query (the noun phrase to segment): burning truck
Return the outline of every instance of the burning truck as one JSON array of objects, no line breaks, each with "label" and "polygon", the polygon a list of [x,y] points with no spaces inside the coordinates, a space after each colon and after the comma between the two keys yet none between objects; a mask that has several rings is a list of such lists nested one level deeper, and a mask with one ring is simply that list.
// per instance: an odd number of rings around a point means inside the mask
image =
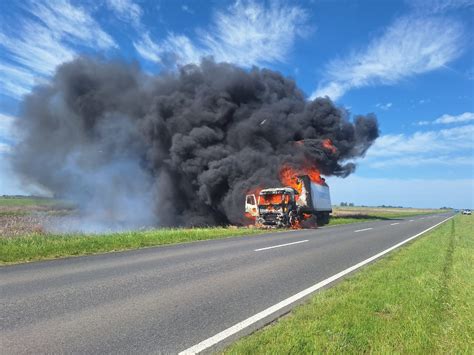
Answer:
[{"label": "burning truck", "polygon": [[313,169],[306,174],[302,175],[287,166],[280,172],[280,179],[283,184],[288,186],[260,189],[247,195],[245,201],[245,210],[247,217],[255,220],[255,225],[259,227],[290,228],[300,228],[303,226],[313,226],[316,224],[320,226],[328,223],[332,209],[330,197],[329,187],[316,169]]}]

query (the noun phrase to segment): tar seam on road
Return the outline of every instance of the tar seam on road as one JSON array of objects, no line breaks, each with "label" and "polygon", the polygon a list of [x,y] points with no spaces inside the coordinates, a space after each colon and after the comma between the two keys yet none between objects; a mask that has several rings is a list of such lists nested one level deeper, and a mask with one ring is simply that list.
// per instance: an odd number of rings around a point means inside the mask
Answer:
[{"label": "tar seam on road", "polygon": [[310,241],[308,240],[301,240],[303,241],[299,241],[290,243],[283,244],[267,247],[262,248],[258,249],[253,250],[255,251],[261,251],[276,248],[298,244]]},{"label": "tar seam on road", "polygon": [[374,228],[364,228],[366,229],[355,230],[354,232],[356,233],[369,230],[372,230]]},{"label": "tar seam on road", "polygon": [[400,223],[398,222],[394,223],[391,223],[390,225],[394,226],[392,225],[398,225]]},{"label": "tar seam on road", "polygon": [[205,340],[187,349],[180,352],[179,355],[197,354],[219,343],[229,337],[248,327],[257,322],[294,303],[311,294],[325,286],[348,274],[373,261],[427,232],[454,217],[453,215],[415,235],[373,256],[350,267],[314,285],[278,303],[244,320]]}]

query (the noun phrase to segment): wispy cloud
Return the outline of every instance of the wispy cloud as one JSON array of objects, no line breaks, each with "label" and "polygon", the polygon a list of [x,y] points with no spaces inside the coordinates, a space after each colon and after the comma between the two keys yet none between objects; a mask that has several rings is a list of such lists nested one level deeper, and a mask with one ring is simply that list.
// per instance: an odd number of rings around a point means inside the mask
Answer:
[{"label": "wispy cloud", "polygon": [[9,141],[13,141],[17,139],[18,135],[15,128],[14,127],[14,123],[16,119],[15,117],[5,114],[0,113],[0,139],[9,140]]},{"label": "wispy cloud", "polygon": [[371,167],[380,168],[388,166],[406,166],[431,165],[465,165],[474,164],[474,158],[472,154],[474,131],[474,125],[464,125],[462,126],[446,129],[425,131],[419,131],[412,134],[390,134],[379,137],[372,148],[368,152],[366,161]]},{"label": "wispy cloud", "polygon": [[[18,138],[18,134],[16,130],[14,125],[15,117],[5,114],[0,113],[0,160],[2,160],[4,156],[11,152],[13,145]],[[0,179],[2,174],[0,170]]]},{"label": "wispy cloud", "polygon": [[175,64],[182,65],[190,63],[198,63],[202,57],[207,54],[201,49],[195,46],[187,36],[169,33],[165,40],[159,43],[154,42],[150,37],[149,33],[144,33],[139,41],[134,42],[134,46],[138,53],[144,58],[150,61],[162,64],[170,63]]},{"label": "wispy cloud", "polygon": [[106,0],[107,5],[114,13],[119,19],[125,22],[129,22],[130,23],[137,28],[141,28],[141,18],[143,14],[142,8],[136,3],[131,0]]},{"label": "wispy cloud", "polygon": [[194,14],[194,12],[189,6],[184,4],[184,5],[181,6],[182,11],[186,12],[190,14]]},{"label": "wispy cloud", "polygon": [[377,103],[375,106],[380,109],[382,110],[386,110],[390,109],[393,105],[393,103],[389,102],[384,104],[382,103]]},{"label": "wispy cloud", "polygon": [[59,0],[54,2],[44,2],[34,1],[23,9],[30,14],[20,19],[16,31],[12,33],[8,26],[3,26],[0,33],[0,46],[5,54],[0,61],[3,72],[2,91],[10,96],[18,98],[25,93],[35,84],[51,74],[57,65],[72,59],[76,53],[74,46],[78,45],[101,50],[117,47],[111,36],[106,33],[85,9],[74,6],[66,0]]},{"label": "wispy cloud", "polygon": [[431,101],[431,99],[420,99],[419,101],[418,99],[418,104],[422,105],[425,104],[430,103]]},{"label": "wispy cloud", "polygon": [[378,84],[393,84],[412,76],[424,73],[444,67],[448,63],[457,58],[462,53],[463,31],[461,24],[451,19],[436,17],[418,17],[411,15],[399,18],[386,29],[382,36],[372,41],[366,49],[357,51],[345,58],[333,60],[325,67],[326,76],[316,91],[312,94],[311,98],[322,96],[328,96],[336,100],[349,90],[355,88]]},{"label": "wispy cloud", "polygon": [[373,147],[369,150],[368,157],[377,157],[400,156],[413,153],[450,152],[464,149],[471,147],[474,134],[474,125],[465,125],[463,126],[438,130],[422,131],[418,131],[412,134],[393,134],[383,135],[377,139]]},{"label": "wispy cloud", "polygon": [[457,115],[455,115],[445,114],[438,118],[432,121],[420,121],[416,123],[421,126],[433,124],[447,124],[464,123],[472,121],[474,121],[474,113],[470,112],[464,112],[464,113]]},{"label": "wispy cloud", "polygon": [[307,16],[306,12],[298,6],[284,5],[275,1],[267,7],[255,2],[236,2],[227,12],[217,12],[214,19],[214,24],[209,32],[202,34],[202,40],[218,60],[236,62],[240,64],[249,66],[255,64],[281,61],[285,61],[286,57],[294,42],[296,37],[304,35],[307,28],[306,24]]},{"label": "wispy cloud", "polygon": [[38,77],[35,78],[31,71],[16,65],[0,61],[0,70],[2,73],[2,81],[0,85],[2,92],[10,96],[15,98],[19,98],[28,93],[30,88],[35,85],[38,81]]},{"label": "wispy cloud", "polygon": [[208,29],[196,30],[196,40],[192,41],[189,37],[171,32],[163,41],[152,41],[149,34],[144,34],[140,40],[134,42],[134,46],[144,58],[157,62],[163,62],[163,58],[173,58],[177,64],[197,63],[204,56],[212,56],[218,61],[228,61],[244,66],[261,65],[267,63],[284,62],[297,37],[305,34],[307,30],[306,22],[308,17],[305,10],[298,6],[287,5],[277,1],[273,1],[267,6],[251,1],[239,1],[226,9],[215,13],[212,23]]},{"label": "wispy cloud", "polygon": [[0,156],[6,154],[10,153],[12,148],[11,146],[5,143],[0,142]]},{"label": "wispy cloud", "polygon": [[474,7],[474,0],[410,0],[406,2],[416,11],[421,12],[425,14],[428,13],[437,14],[446,12],[452,10],[463,8]]}]

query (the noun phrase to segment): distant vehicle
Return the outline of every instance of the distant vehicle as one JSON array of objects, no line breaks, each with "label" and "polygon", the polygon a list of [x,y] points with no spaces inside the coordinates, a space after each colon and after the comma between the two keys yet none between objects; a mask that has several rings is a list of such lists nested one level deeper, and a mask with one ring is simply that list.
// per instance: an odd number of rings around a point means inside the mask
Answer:
[{"label": "distant vehicle", "polygon": [[462,213],[464,215],[471,215],[471,210],[467,209],[464,209]]},{"label": "distant vehicle", "polygon": [[275,227],[280,228],[293,227],[299,227],[301,222],[312,217],[316,222],[320,226],[328,223],[332,209],[328,184],[324,182],[321,184],[317,184],[311,181],[308,175],[298,176],[298,186],[300,186],[300,192],[291,187],[268,188],[261,190],[258,195],[252,194],[246,196],[245,210],[247,214],[255,218],[255,225],[261,227]]}]

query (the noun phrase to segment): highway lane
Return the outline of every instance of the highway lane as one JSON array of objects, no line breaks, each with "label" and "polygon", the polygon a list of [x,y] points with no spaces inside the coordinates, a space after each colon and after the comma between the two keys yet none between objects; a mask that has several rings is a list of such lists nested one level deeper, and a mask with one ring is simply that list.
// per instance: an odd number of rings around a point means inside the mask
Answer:
[{"label": "highway lane", "polygon": [[[445,214],[393,220],[369,222],[307,230],[271,233],[263,235],[207,241],[132,251],[25,264],[0,268],[0,304],[1,308],[0,353],[148,353],[152,352],[175,353],[184,350],[285,299],[440,222],[450,216]],[[288,307],[244,330],[236,336],[246,333],[287,311]],[[225,340],[231,341],[235,336]]]}]

